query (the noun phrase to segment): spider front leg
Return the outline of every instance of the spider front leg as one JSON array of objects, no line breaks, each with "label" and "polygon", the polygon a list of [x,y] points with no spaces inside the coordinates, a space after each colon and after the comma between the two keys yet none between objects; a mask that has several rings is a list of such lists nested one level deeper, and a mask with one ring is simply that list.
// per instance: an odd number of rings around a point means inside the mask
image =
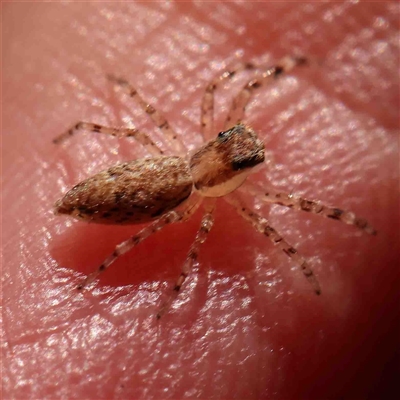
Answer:
[{"label": "spider front leg", "polygon": [[179,138],[176,132],[172,129],[167,120],[162,114],[151,105],[145,101],[142,97],[132,85],[130,85],[128,81],[122,78],[119,78],[111,74],[107,75],[107,77],[110,81],[116,84],[121,87],[124,92],[136,101],[143,110],[152,120],[167,138],[173,149],[176,154],[186,154],[186,148],[182,142]]},{"label": "spider front leg", "polygon": [[202,199],[194,195],[191,197],[183,210],[174,210],[168,212],[160,218],[144,228],[135,235],[116,246],[112,254],[104,260],[100,266],[95,271],[88,275],[82,283],[77,286],[77,290],[82,290],[89,285],[103,272],[122,255],[127,252],[152,235],[165,227],[166,225],[178,222],[185,221],[191,217],[197,209],[201,203]]},{"label": "spider front leg", "polygon": [[144,133],[139,131],[135,128],[116,128],[108,127],[101,125],[93,123],[85,122],[80,121],[64,133],[60,135],[53,140],[53,143],[58,144],[62,142],[74,134],[79,131],[88,131],[105,134],[118,137],[133,137],[142,145],[152,154],[156,156],[163,155],[164,152],[154,143],[148,135]]},{"label": "spider front leg", "polygon": [[185,261],[182,267],[181,272],[177,280],[173,289],[173,292],[168,299],[162,306],[157,314],[157,319],[161,318],[169,308],[177,296],[185,280],[192,270],[195,263],[198,257],[200,247],[205,241],[213,225],[214,220],[213,215],[215,207],[215,199],[207,199],[205,207],[206,211],[202,219],[200,227],[196,235],[196,237],[188,253]]},{"label": "spider front leg", "polygon": [[214,98],[215,92],[221,85],[225,80],[230,79],[238,73],[242,71],[248,70],[252,70],[256,68],[254,64],[250,63],[240,62],[226,70],[216,78],[213,79],[207,86],[204,94],[202,99],[201,110],[201,130],[203,137],[206,141],[211,139],[215,135],[214,128]]},{"label": "spider front leg", "polygon": [[307,59],[303,57],[288,56],[283,58],[274,66],[269,68],[248,82],[246,84],[233,100],[231,107],[225,122],[225,129],[228,129],[238,123],[242,122],[245,110],[255,90],[256,90],[273,81],[278,77],[288,72],[297,66],[307,64]]},{"label": "spider front leg", "polygon": [[376,235],[377,232],[365,219],[357,217],[353,212],[348,211],[335,207],[327,206],[316,201],[308,200],[298,196],[277,191],[273,189],[263,190],[254,184],[247,181],[240,190],[253,195],[265,202],[276,204],[320,215],[329,218],[340,221],[349,225],[353,225],[371,235]]},{"label": "spider front leg", "polygon": [[320,285],[311,268],[305,259],[299,255],[296,249],[292,246],[272,227],[267,219],[261,217],[251,210],[240,200],[234,194],[224,197],[228,202],[234,206],[239,215],[252,224],[254,228],[265,235],[289,257],[294,261],[301,270],[306,278],[313,288],[315,294],[320,295],[321,291]]}]

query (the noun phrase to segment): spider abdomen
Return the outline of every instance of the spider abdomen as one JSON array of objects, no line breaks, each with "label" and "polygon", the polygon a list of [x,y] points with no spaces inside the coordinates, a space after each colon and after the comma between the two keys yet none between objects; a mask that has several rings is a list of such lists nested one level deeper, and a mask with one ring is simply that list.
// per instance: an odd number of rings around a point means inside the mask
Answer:
[{"label": "spider abdomen", "polygon": [[191,195],[193,184],[188,164],[183,158],[175,156],[165,156],[156,158],[142,159],[113,166],[81,182],[66,193],[64,197],[55,203],[55,214],[66,214],[82,220],[106,224],[132,224],[148,222],[175,208]]}]

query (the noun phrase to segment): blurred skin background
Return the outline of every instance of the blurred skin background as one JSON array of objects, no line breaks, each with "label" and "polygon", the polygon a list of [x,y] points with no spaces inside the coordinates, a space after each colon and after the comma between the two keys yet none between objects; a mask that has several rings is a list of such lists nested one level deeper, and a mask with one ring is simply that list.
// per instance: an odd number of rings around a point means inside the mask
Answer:
[{"label": "blurred skin background", "polygon": [[[399,107],[399,5],[395,2],[365,3],[355,1],[318,3],[112,3],[2,4],[3,55],[2,60],[2,167],[3,183],[2,216],[3,270],[2,373],[4,398],[77,398],[81,399],[140,398],[241,398],[252,399],[395,398],[394,378],[398,367],[398,311],[399,220],[398,163]],[[350,226],[302,213],[258,204],[250,196],[247,200],[311,262],[324,294],[317,299],[303,277],[289,260],[222,202],[217,210],[215,225],[201,251],[199,261],[173,308],[157,325],[154,316],[163,298],[171,289],[201,220],[198,212],[189,223],[169,227],[117,261],[92,291],[79,296],[73,291],[78,281],[102,262],[118,243],[136,233],[141,227],[95,226],[52,216],[52,205],[66,190],[83,179],[115,163],[149,155],[136,141],[80,133],[64,146],[55,147],[51,140],[80,119],[112,126],[137,126],[165,147],[162,136],[134,103],[115,93],[104,77],[108,72],[127,78],[148,101],[163,112],[190,150],[202,144],[199,126],[201,97],[208,81],[240,58],[270,65],[286,54],[300,54],[318,59],[320,64],[295,70],[255,96],[245,117],[274,154],[274,165],[251,176],[254,181],[351,210],[368,219],[379,233],[372,238]],[[216,135],[220,129],[231,98],[250,76],[239,77],[216,95]]]}]

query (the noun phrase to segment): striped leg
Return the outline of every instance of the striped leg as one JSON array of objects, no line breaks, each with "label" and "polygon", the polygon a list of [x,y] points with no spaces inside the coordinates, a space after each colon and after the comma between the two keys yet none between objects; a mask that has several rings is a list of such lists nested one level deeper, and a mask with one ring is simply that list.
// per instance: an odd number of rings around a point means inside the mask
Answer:
[{"label": "striped leg", "polygon": [[298,254],[297,250],[288,243],[270,224],[267,219],[261,217],[248,208],[234,195],[231,195],[224,198],[235,207],[238,213],[246,220],[252,224],[254,228],[265,235],[300,267],[304,275],[313,288],[314,292],[319,296],[321,293],[321,289],[317,279],[313,273],[311,268],[305,259]]},{"label": "striped leg", "polygon": [[234,99],[227,117],[225,124],[225,129],[228,129],[238,123],[242,122],[246,107],[249,102],[254,91],[262,87],[266,84],[272,81],[279,76],[288,72],[297,66],[307,64],[307,59],[303,57],[295,57],[287,56],[278,62],[276,66],[271,67],[248,82],[237,95]]},{"label": "striped leg", "polygon": [[185,221],[191,217],[201,203],[202,199],[198,198],[194,195],[195,200],[190,199],[183,211],[175,210],[168,212],[160,218],[144,228],[135,235],[116,246],[116,247],[112,254],[104,260],[102,264],[93,272],[87,276],[83,282],[77,286],[77,290],[82,290],[89,285],[104,271],[113,263],[114,263],[119,256],[129,251],[150,236],[164,228],[166,225],[178,222]]},{"label": "striped leg", "polygon": [[353,225],[371,235],[376,235],[377,232],[365,219],[357,217],[353,212],[343,210],[339,208],[327,206],[315,201],[308,200],[301,197],[290,194],[279,192],[273,189],[263,190],[257,186],[247,181],[240,190],[253,195],[261,200],[269,203],[281,205],[303,211],[309,212],[340,221],[349,225]]},{"label": "striped leg", "polygon": [[224,81],[231,78],[239,72],[247,70],[252,70],[256,67],[251,63],[238,63],[233,66],[211,81],[207,86],[205,92],[203,96],[201,107],[201,129],[203,137],[207,141],[213,138],[217,134],[214,131],[214,95],[215,91],[219,88]]},{"label": "striped leg", "polygon": [[205,207],[206,210],[203,216],[200,227],[198,231],[195,239],[189,251],[185,261],[183,265],[182,264],[182,269],[173,289],[173,292],[168,299],[162,306],[157,314],[157,319],[160,319],[165,312],[169,309],[170,306],[177,296],[185,280],[192,270],[194,265],[197,260],[200,248],[200,247],[205,241],[213,225],[214,220],[213,216],[213,212],[215,208],[215,199],[206,199],[207,203]]},{"label": "striped leg", "polygon": [[144,133],[139,131],[135,128],[115,128],[107,127],[97,124],[85,122],[78,122],[71,128],[66,132],[60,135],[53,140],[53,143],[58,144],[64,141],[69,137],[73,135],[79,131],[89,131],[99,133],[107,134],[112,136],[123,137],[133,137],[142,145],[152,154],[156,156],[164,154],[163,152],[151,139],[148,135]]},{"label": "striped leg", "polygon": [[124,92],[134,99],[139,105],[149,116],[157,126],[163,133],[167,138],[176,154],[186,154],[186,149],[184,145],[179,138],[174,130],[170,126],[168,122],[164,116],[151,105],[144,100],[139,94],[136,89],[132,86],[124,79],[116,77],[110,74],[106,76],[110,81],[116,84],[122,88]]}]

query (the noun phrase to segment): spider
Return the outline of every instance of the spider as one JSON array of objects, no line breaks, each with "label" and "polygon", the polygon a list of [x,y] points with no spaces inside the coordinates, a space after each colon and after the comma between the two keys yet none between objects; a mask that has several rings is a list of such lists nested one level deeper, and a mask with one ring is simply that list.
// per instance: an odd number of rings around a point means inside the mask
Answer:
[{"label": "spider", "polygon": [[309,264],[270,224],[268,220],[258,215],[244,204],[234,191],[246,191],[266,202],[317,214],[355,226],[369,234],[375,235],[376,231],[366,220],[358,217],[352,212],[329,206],[291,194],[279,192],[271,188],[264,190],[246,180],[254,167],[265,161],[265,150],[264,145],[252,128],[242,123],[245,110],[253,92],[297,66],[307,64],[305,57],[285,57],[273,67],[262,69],[251,63],[241,63],[221,74],[207,85],[201,104],[201,131],[204,138],[212,138],[214,127],[214,93],[224,80],[228,80],[239,71],[252,70],[256,76],[244,85],[234,99],[226,120],[224,130],[203,145],[190,156],[179,138],[162,114],[144,100],[134,87],[123,79],[108,74],[108,79],[137,101],[166,137],[178,156],[167,156],[150,138],[147,134],[136,129],[114,128],[86,122],[79,122],[66,132],[54,139],[54,143],[60,143],[76,132],[84,130],[121,137],[133,137],[155,157],[131,161],[113,166],[81,182],[68,191],[55,205],[55,215],[65,214],[84,221],[106,224],[128,224],[149,223],[145,228],[117,246],[111,255],[76,288],[81,291],[90,284],[120,256],[169,224],[186,221],[193,215],[200,205],[204,205],[204,213],[195,238],[191,246],[169,299],[164,303],[157,314],[158,319],[166,312],[178,293],[197,260],[200,248],[205,241],[213,225],[214,219],[213,215],[217,198],[222,197],[236,208],[237,212],[257,230],[266,236],[299,267],[317,295],[321,293],[320,285]]}]

